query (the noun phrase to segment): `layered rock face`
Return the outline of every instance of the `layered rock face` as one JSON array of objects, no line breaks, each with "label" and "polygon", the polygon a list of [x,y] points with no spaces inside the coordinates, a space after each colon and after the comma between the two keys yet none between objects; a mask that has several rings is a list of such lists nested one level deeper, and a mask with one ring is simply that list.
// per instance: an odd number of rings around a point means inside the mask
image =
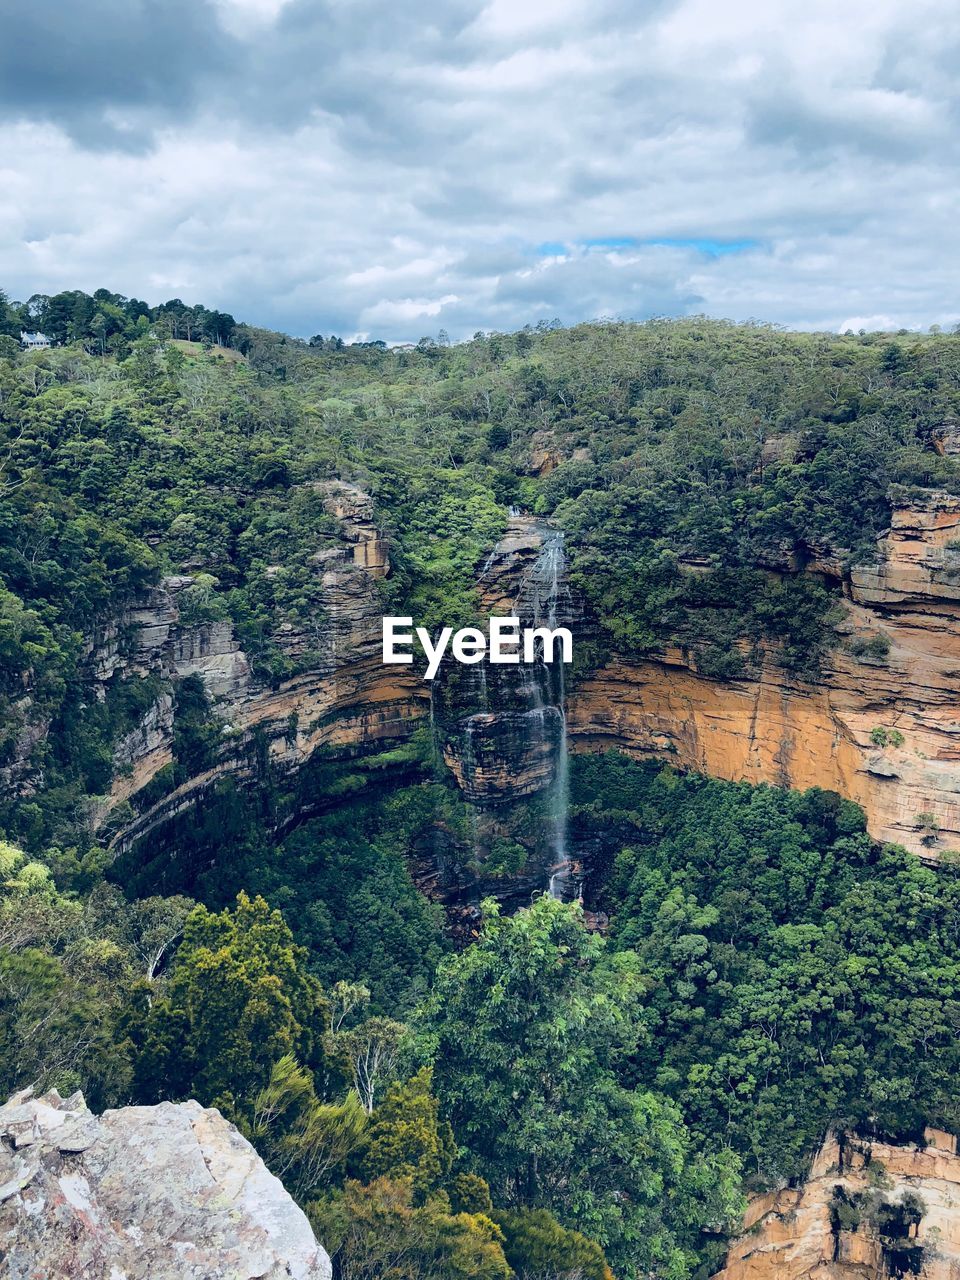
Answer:
[{"label": "layered rock face", "polygon": [[[551,664],[492,664],[486,661],[466,669],[446,660],[433,689],[434,715],[444,759],[468,800],[482,806],[502,804],[548,789],[556,776],[563,726],[563,693],[558,659]],[[519,618],[521,627],[547,624],[571,626],[572,607],[563,576],[563,555],[558,532],[531,516],[512,515],[505,534],[482,567],[478,582],[484,611],[493,616]]]},{"label": "layered rock face", "polygon": [[[222,776],[249,776],[255,735],[267,741],[270,761],[282,771],[294,771],[320,747],[361,748],[406,737],[426,713],[429,694],[423,681],[411,669],[381,664],[381,620],[384,610],[375,583],[389,571],[388,547],[374,523],[372,501],[361,490],[338,481],[315,485],[318,500],[340,522],[340,544],[318,551],[312,559],[321,588],[325,625],[307,630],[285,622],[277,639],[285,654],[299,661],[309,654],[309,669],[273,688],[256,679],[229,621],[184,626],[178,599],[194,580],[170,576],[114,626],[91,642],[91,669],[102,682],[120,666],[127,678],[154,673],[171,682],[198,675],[224,727],[223,743],[214,766],[173,790],[121,829],[113,844],[121,850],[191,805],[202,791]],[[134,797],[173,757],[173,698],[165,691],[134,732],[117,745],[115,782],[99,814],[100,822],[120,802]]]},{"label": "layered rock face", "polygon": [[331,1262],[313,1235],[307,1219],[243,1137],[217,1112],[191,1102],[105,1111],[99,1118],[89,1113],[79,1093],[63,1101],[55,1091],[36,1099],[25,1089],[0,1108],[0,1264],[9,1280],[61,1280],[82,1275],[110,1280],[181,1280],[187,1276],[222,1280],[331,1280]]},{"label": "layered rock face", "polygon": [[[634,755],[660,755],[668,762],[725,779],[834,790],[863,806],[872,836],[903,844],[925,858],[960,846],[960,499],[931,491],[895,511],[875,565],[856,568],[841,579],[847,615],[817,685],[795,680],[768,657],[754,679],[720,681],[701,676],[689,656],[675,648],[641,661],[615,660],[581,684],[568,705],[568,723],[574,750],[618,749]],[[826,556],[807,568],[840,574]]]},{"label": "layered rock face", "polygon": [[894,1146],[846,1136],[839,1140],[831,1135],[818,1154],[805,1184],[760,1196],[751,1202],[744,1220],[744,1233],[731,1244],[724,1268],[713,1280],[862,1280],[915,1273],[926,1280],[954,1280],[960,1271],[960,1158],[956,1155],[957,1137],[928,1128],[923,1147]]},{"label": "layered rock face", "polygon": [[[720,680],[701,675],[691,654],[674,648],[635,661],[618,657],[578,685],[566,700],[566,726],[572,751],[619,749],[727,779],[834,790],[864,806],[870,832],[930,858],[960,845],[960,498],[926,491],[895,510],[875,563],[845,571],[830,548],[813,550],[803,565],[785,559],[779,572],[807,570],[832,579],[846,597],[846,616],[816,684],[795,680],[769,654],[751,679]],[[94,692],[118,672],[124,679],[157,674],[164,688],[135,730],[117,745],[114,785],[93,818],[101,823],[119,803],[134,798],[173,757],[173,686],[187,675],[199,676],[223,724],[223,740],[214,764],[126,822],[113,842],[119,850],[185,809],[221,776],[248,777],[260,741],[281,772],[294,772],[319,747],[362,749],[404,738],[429,714],[431,689],[413,667],[382,665],[379,579],[389,572],[388,546],[376,527],[371,499],[354,486],[334,480],[314,486],[318,500],[339,522],[340,540],[312,557],[325,608],[323,625],[283,624],[277,643],[306,670],[274,689],[256,678],[229,622],[185,624],[179,602],[194,579],[173,576],[89,639],[88,666]],[[486,808],[545,793],[555,782],[562,724],[555,679],[517,667],[463,667],[447,662],[434,688],[434,722],[443,755],[468,799]],[[543,616],[548,525],[517,514],[478,575],[485,611],[531,620]],[[25,715],[21,750],[0,781],[27,791],[41,780],[29,776],[29,752],[46,730]],[[562,588],[557,622],[572,625],[576,609]]]}]

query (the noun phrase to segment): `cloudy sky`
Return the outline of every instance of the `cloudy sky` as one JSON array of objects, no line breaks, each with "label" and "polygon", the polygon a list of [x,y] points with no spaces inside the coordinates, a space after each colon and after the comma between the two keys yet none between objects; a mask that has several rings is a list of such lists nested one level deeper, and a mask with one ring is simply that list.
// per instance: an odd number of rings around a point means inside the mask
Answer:
[{"label": "cloudy sky", "polygon": [[828,329],[954,324],[960,317],[960,186],[957,179],[960,6],[950,0],[401,0],[0,0],[0,285],[15,298],[67,288],[108,288],[156,302],[175,295],[303,336],[319,332],[410,341],[445,328],[453,338],[550,319],[697,313]]}]

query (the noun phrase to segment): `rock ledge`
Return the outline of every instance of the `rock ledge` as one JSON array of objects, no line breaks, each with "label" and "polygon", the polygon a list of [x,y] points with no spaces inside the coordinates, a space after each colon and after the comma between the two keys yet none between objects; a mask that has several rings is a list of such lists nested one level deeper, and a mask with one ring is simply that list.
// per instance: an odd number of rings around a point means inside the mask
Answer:
[{"label": "rock ledge", "polygon": [[11,1280],[63,1280],[79,1276],[123,1280],[330,1280],[330,1260],[316,1241],[305,1216],[247,1142],[216,1110],[206,1109],[194,1101],[110,1110],[94,1117],[79,1092],[64,1100],[54,1091],[38,1098],[24,1089],[0,1108],[0,1271]]}]

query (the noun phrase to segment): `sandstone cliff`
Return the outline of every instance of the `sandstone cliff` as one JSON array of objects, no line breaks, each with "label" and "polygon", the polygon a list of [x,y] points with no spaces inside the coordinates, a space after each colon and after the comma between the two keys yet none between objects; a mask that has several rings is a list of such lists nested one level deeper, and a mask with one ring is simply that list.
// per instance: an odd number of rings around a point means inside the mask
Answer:
[{"label": "sandstone cliff", "polygon": [[116,780],[95,817],[101,823],[117,805],[136,796],[173,758],[173,684],[189,675],[199,676],[223,727],[223,740],[214,765],[169,792],[122,827],[113,844],[120,850],[192,804],[219,776],[250,776],[255,736],[265,740],[271,762],[281,771],[295,771],[321,746],[357,748],[405,737],[425,714],[429,695],[424,682],[409,669],[381,664],[381,619],[384,609],[375,582],[389,572],[388,546],[374,523],[371,498],[355,487],[339,481],[315,485],[318,500],[339,521],[339,543],[320,550],[312,557],[325,611],[324,626],[307,631],[289,622],[282,624],[277,638],[282,651],[308,668],[275,688],[256,678],[229,621],[185,625],[177,598],[193,583],[190,577],[167,577],[145,600],[137,602],[121,620],[90,640],[90,664],[93,677],[103,682],[120,666],[126,679],[156,673],[167,687],[134,731],[116,746]]},{"label": "sandstone cliff", "polygon": [[[816,684],[793,679],[768,653],[751,679],[717,680],[700,674],[690,654],[675,648],[638,659],[616,657],[568,694],[567,725],[570,749],[585,752],[616,748],[728,779],[834,790],[864,806],[871,834],[934,858],[960,844],[960,498],[916,490],[900,501],[873,564],[846,570],[831,549],[811,549],[803,564],[786,555],[778,571],[810,571],[829,579],[845,597],[846,616]],[[173,576],[88,638],[88,670],[95,693],[112,677],[160,676],[162,690],[137,727],[116,746],[114,786],[93,811],[95,825],[137,795],[172,760],[174,686],[187,675],[199,675],[223,724],[223,740],[213,765],[121,823],[113,844],[121,849],[187,807],[220,776],[249,777],[258,741],[281,772],[293,772],[320,747],[362,749],[404,738],[429,714],[431,690],[412,667],[382,666],[378,580],[389,572],[389,548],[376,527],[371,499],[353,485],[335,481],[315,485],[317,500],[338,521],[339,538],[312,557],[324,604],[324,625],[309,630],[287,621],[277,635],[282,650],[306,669],[275,688],[256,678],[229,621],[186,625],[178,602],[193,579]],[[529,673],[483,665],[435,682],[433,712],[444,756],[467,797],[483,807],[534,795],[551,786],[561,725],[551,710],[556,690],[529,688]],[[530,615],[547,526],[531,517],[513,516],[506,534],[478,573],[484,606],[493,613]],[[18,750],[2,781],[27,792],[43,780],[30,774],[30,754],[46,727],[30,721],[28,692]],[[574,609],[565,597],[560,622],[571,622]],[[543,733],[528,733],[531,716],[541,717]]]},{"label": "sandstone cliff", "polygon": [[0,1108],[0,1268],[12,1280],[63,1280],[80,1275],[115,1280],[180,1280],[187,1275],[216,1280],[329,1280],[332,1266],[324,1250],[316,1243],[307,1219],[243,1137],[216,1112],[194,1102],[123,1108],[92,1116],[79,1093],[63,1101],[55,1091],[37,1099],[26,1089]]},{"label": "sandstone cliff", "polygon": [[870,831],[877,839],[899,842],[927,858],[960,846],[960,498],[933,492],[919,495],[893,513],[891,529],[879,544],[877,562],[845,573],[823,556],[806,568],[835,575],[846,599],[846,616],[818,683],[797,682],[768,656],[755,679],[721,681],[701,676],[689,655],[674,648],[640,661],[614,660],[580,685],[571,699],[567,718],[574,750],[620,749],[634,755],[658,755],[670,763],[727,779],[834,790],[863,806]]},{"label": "sandstone cliff", "polygon": [[895,1146],[846,1136],[839,1141],[831,1135],[818,1154],[805,1184],[760,1196],[751,1202],[744,1220],[744,1233],[731,1244],[725,1266],[714,1280],[878,1280],[882,1277],[915,1274],[927,1280],[954,1280],[960,1272],[960,1166],[955,1136],[928,1129],[923,1147]]},{"label": "sandstone cliff", "polygon": [[[833,790],[863,805],[871,835],[903,844],[928,859],[960,845],[960,499],[936,492],[914,492],[893,513],[890,531],[879,541],[875,563],[846,570],[831,549],[811,549],[803,564],[789,555],[772,567],[781,572],[813,572],[830,581],[844,597],[845,616],[817,683],[793,679],[769,652],[751,679],[719,680],[702,675],[690,653],[674,647],[638,660],[618,657],[577,685],[567,700],[568,743],[575,752],[617,749],[731,780]],[[517,713],[499,676],[499,691],[443,740],[445,758],[468,797],[481,804],[540,791],[553,774],[550,744],[518,733]],[[486,608],[495,613],[516,612],[541,548],[544,526],[531,518],[515,517],[479,577]]]}]

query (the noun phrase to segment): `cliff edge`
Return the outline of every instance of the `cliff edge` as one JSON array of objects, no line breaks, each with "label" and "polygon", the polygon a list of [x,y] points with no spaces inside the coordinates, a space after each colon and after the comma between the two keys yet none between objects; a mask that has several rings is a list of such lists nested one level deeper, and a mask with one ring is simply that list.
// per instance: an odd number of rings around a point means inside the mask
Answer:
[{"label": "cliff edge", "polygon": [[11,1280],[60,1280],[83,1275],[115,1280],[181,1280],[186,1276],[223,1280],[331,1280],[330,1258],[316,1241],[305,1216],[247,1142],[216,1110],[204,1108],[194,1101],[110,1110],[93,1116],[78,1093],[63,1101],[55,1090],[39,1098],[24,1089],[0,1108],[0,1271]]},{"label": "cliff edge", "polygon": [[899,1146],[846,1135],[829,1137],[818,1153],[805,1183],[754,1198],[745,1215],[743,1234],[731,1244],[724,1268],[712,1280],[878,1280],[882,1277],[917,1276],[924,1280],[953,1280],[960,1272],[960,1165],[955,1135],[927,1128],[922,1146]]},{"label": "cliff edge", "polygon": [[[817,682],[795,679],[767,653],[751,677],[723,680],[701,674],[691,654],[676,647],[638,659],[616,657],[582,682],[569,701],[568,720],[573,750],[599,751],[616,748],[637,756],[660,756],[665,762],[727,780],[833,790],[864,807],[869,833],[879,840],[897,843],[930,860],[960,847],[960,498],[935,491],[914,491],[893,512],[890,530],[878,541],[876,564],[845,570],[827,554],[805,566],[840,586],[846,612]],[[783,572],[798,571],[798,566],[783,564]]]}]

